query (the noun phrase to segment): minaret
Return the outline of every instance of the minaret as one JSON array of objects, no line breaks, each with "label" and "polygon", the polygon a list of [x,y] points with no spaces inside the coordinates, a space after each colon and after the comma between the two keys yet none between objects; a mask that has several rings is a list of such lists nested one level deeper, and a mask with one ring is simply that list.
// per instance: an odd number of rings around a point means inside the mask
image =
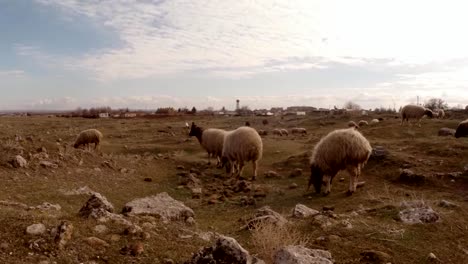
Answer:
[{"label": "minaret", "polygon": [[236,101],[236,110],[239,110],[240,109],[239,105],[240,101],[238,98]]}]

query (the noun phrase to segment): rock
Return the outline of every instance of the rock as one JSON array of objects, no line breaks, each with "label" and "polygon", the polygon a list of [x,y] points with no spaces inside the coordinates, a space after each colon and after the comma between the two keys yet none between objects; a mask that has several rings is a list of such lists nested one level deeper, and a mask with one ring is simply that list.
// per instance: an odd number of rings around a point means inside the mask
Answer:
[{"label": "rock", "polygon": [[198,187],[194,188],[191,188],[192,198],[193,199],[201,199],[202,195],[202,188]]},{"label": "rock", "polygon": [[432,253],[429,253],[427,258],[432,261],[438,260],[438,259],[435,254],[431,252]]},{"label": "rock", "polygon": [[44,168],[50,168],[54,169],[58,168],[58,165],[49,161],[47,161],[43,160],[39,162],[39,165],[43,167]]},{"label": "rock", "polygon": [[116,242],[120,240],[120,235],[116,234],[112,234],[110,237],[110,240],[114,242]]},{"label": "rock", "polygon": [[143,181],[148,182],[152,182],[152,178],[148,177],[147,177],[143,179],[145,180]]},{"label": "rock", "polygon": [[451,202],[445,200],[441,200],[438,204],[440,207],[451,208],[456,208],[460,207],[458,205]]},{"label": "rock", "polygon": [[41,223],[37,223],[39,224],[33,224],[27,227],[26,229],[26,233],[30,235],[41,235],[45,233],[46,229],[45,225]]},{"label": "rock", "polygon": [[332,218],[322,214],[319,214],[315,216],[314,215],[312,224],[320,226],[320,228],[325,230],[336,224],[337,222],[336,220]]},{"label": "rock", "polygon": [[237,193],[240,192],[246,192],[246,193],[251,191],[252,189],[251,183],[247,181],[243,180],[239,181],[237,181],[234,187],[233,191]]},{"label": "rock", "polygon": [[241,196],[239,199],[239,204],[243,206],[254,205],[256,205],[256,199],[252,197],[245,196]]},{"label": "rock", "polygon": [[155,225],[153,223],[147,222],[145,222],[141,225],[142,229],[147,230],[151,230],[155,228]]},{"label": "rock", "polygon": [[299,168],[294,169],[290,174],[289,177],[291,178],[298,177],[302,176],[303,172],[303,170]]},{"label": "rock", "polygon": [[186,206],[181,202],[176,200],[171,197],[165,192],[164,192],[157,195],[143,198],[136,199],[130,202],[125,205],[122,212],[127,215],[133,216],[134,215],[150,215],[162,217],[163,221],[175,220],[179,220],[186,221],[186,219],[190,217],[194,217],[195,215],[192,209]]},{"label": "rock", "polygon": [[61,251],[64,247],[72,237],[73,231],[74,228],[72,224],[65,221],[64,221],[57,227],[57,231],[55,235],[54,241],[58,247]]},{"label": "rock", "polygon": [[180,180],[180,185],[185,185],[190,188],[196,188],[201,186],[201,182],[196,176],[196,174],[190,173],[188,175]]},{"label": "rock", "polygon": [[408,169],[401,169],[400,172],[399,181],[406,183],[410,183],[417,184],[425,183],[427,178],[425,175],[419,174],[414,173],[412,170]]},{"label": "rock", "polygon": [[54,210],[59,211],[61,210],[61,206],[57,204],[53,204],[46,202],[45,202],[40,205],[33,207],[30,208],[32,209],[36,209],[45,211],[46,210]]},{"label": "rock", "polygon": [[319,214],[320,212],[316,210],[310,208],[302,204],[297,204],[293,210],[292,212],[292,216],[296,218],[304,218],[313,217]]},{"label": "rock", "polygon": [[176,169],[179,170],[185,170],[185,167],[182,165],[177,165]]},{"label": "rock", "polygon": [[107,232],[108,229],[107,226],[103,225],[96,225],[94,228],[94,230],[95,232],[100,234],[103,233]]},{"label": "rock", "polygon": [[335,207],[333,206],[323,206],[322,210],[325,211],[334,211]]},{"label": "rock", "polygon": [[294,189],[298,188],[298,185],[295,183],[291,183],[288,188],[290,189]]},{"label": "rock", "polygon": [[28,166],[28,162],[20,155],[16,155],[10,162],[13,167],[16,168],[23,168]]},{"label": "rock", "polygon": [[399,219],[404,223],[408,224],[427,223],[431,223],[436,222],[441,218],[431,207],[427,206],[424,202],[420,201],[412,201],[410,202],[406,202],[402,203],[402,210],[398,214]]},{"label": "rock", "polygon": [[372,263],[386,263],[390,261],[391,260],[391,256],[388,254],[387,253],[375,250],[366,250],[360,253],[361,257],[361,262],[363,262],[368,263],[369,261]]},{"label": "rock", "polygon": [[136,256],[141,255],[144,251],[144,245],[142,242],[138,241],[136,242],[134,242],[128,245],[127,245],[120,250],[120,253],[124,255],[129,255]]},{"label": "rock", "polygon": [[360,188],[364,186],[365,185],[365,181],[361,181],[356,183],[356,188]]},{"label": "rock", "polygon": [[444,127],[445,128],[440,128],[438,132],[438,136],[454,136],[456,131],[455,129],[452,129]]},{"label": "rock", "polygon": [[162,262],[164,264],[175,264],[175,261],[169,258],[164,258]]},{"label": "rock", "polygon": [[330,252],[324,250],[316,249],[311,249],[301,246],[286,246],[277,251],[274,255],[274,259],[273,264],[333,264],[333,260]]},{"label": "rock", "polygon": [[264,174],[265,178],[278,178],[281,176],[275,171],[270,170],[270,171],[265,172]]},{"label": "rock", "polygon": [[389,153],[387,149],[386,149],[382,146],[377,146],[373,147],[370,158],[371,159],[379,160],[384,159],[387,157],[388,157]]},{"label": "rock", "polygon": [[248,220],[246,226],[243,227],[243,229],[248,228],[248,229],[255,228],[256,225],[265,223],[270,224],[275,224],[273,225],[281,226],[287,223],[288,221],[280,214],[271,209],[269,206],[264,206],[259,209],[255,212],[254,216]]},{"label": "rock", "polygon": [[186,219],[186,223],[189,225],[195,225],[196,223],[195,219],[192,217],[190,217]]},{"label": "rock", "polygon": [[85,218],[89,218],[89,217],[97,219],[101,217],[105,216],[109,213],[113,213],[114,211],[114,207],[105,197],[98,193],[94,193],[88,200],[84,206],[80,209],[79,214],[80,216]]},{"label": "rock", "polygon": [[105,241],[99,238],[95,237],[88,237],[83,240],[86,241],[86,243],[94,248],[105,247],[109,247],[109,244]]},{"label": "rock", "polygon": [[224,236],[220,236],[217,240],[213,246],[203,248],[198,252],[194,254],[190,260],[185,262],[187,264],[198,264],[219,263],[242,264],[259,264],[264,263],[263,261],[251,256],[248,251],[243,248],[234,238]]}]

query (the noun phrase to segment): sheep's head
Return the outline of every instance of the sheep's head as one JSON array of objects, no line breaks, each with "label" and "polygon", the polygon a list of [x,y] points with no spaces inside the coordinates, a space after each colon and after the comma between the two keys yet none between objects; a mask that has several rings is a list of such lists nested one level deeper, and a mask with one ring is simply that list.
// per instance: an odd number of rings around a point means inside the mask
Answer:
[{"label": "sheep's head", "polygon": [[309,190],[310,187],[313,183],[316,193],[320,193],[324,174],[322,170],[315,164],[311,164],[311,173],[308,184],[307,190]]},{"label": "sheep's head", "polygon": [[424,113],[425,113],[425,116],[426,114],[429,118],[433,118],[434,116],[434,114],[430,109],[426,109]]},{"label": "sheep's head", "polygon": [[189,136],[192,136],[201,137],[202,132],[202,128],[197,126],[193,121],[190,129]]},{"label": "sheep's head", "polygon": [[457,128],[456,132],[454,136],[457,138],[463,137],[467,137],[468,135],[468,128],[467,126],[463,126],[461,125]]}]

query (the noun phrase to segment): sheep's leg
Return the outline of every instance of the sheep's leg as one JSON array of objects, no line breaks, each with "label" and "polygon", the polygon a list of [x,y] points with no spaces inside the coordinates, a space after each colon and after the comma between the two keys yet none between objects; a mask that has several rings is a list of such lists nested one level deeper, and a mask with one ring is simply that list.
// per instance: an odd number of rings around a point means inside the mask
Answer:
[{"label": "sheep's leg", "polygon": [[238,173],[237,178],[240,178],[242,176],[242,172],[244,167],[244,162],[242,161],[241,160],[238,164]]},{"label": "sheep's leg", "polygon": [[418,127],[421,127],[421,119],[419,119],[418,122]]},{"label": "sheep's leg", "polygon": [[330,195],[329,194],[331,191],[331,184],[332,176],[328,175],[324,175],[323,180],[325,183],[325,189],[324,196]]},{"label": "sheep's leg", "polygon": [[252,181],[256,179],[257,173],[257,165],[258,165],[256,160],[252,162],[253,166],[253,174]]},{"label": "sheep's leg", "polygon": [[358,175],[358,171],[359,171],[358,167],[348,167],[347,171],[349,172],[350,176],[349,189],[347,193],[347,195],[352,195],[356,190],[357,181]]}]

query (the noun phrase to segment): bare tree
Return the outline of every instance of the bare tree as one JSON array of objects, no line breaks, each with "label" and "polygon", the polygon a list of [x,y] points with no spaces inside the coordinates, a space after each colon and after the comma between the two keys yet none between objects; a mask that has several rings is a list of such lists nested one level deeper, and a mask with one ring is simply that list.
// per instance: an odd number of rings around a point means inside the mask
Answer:
[{"label": "bare tree", "polygon": [[345,109],[354,110],[360,110],[361,108],[361,106],[351,101],[349,101],[345,103],[344,106]]},{"label": "bare tree", "polygon": [[447,109],[448,107],[448,105],[443,99],[439,98],[432,98],[425,102],[424,107],[428,108],[432,110],[439,109]]}]

